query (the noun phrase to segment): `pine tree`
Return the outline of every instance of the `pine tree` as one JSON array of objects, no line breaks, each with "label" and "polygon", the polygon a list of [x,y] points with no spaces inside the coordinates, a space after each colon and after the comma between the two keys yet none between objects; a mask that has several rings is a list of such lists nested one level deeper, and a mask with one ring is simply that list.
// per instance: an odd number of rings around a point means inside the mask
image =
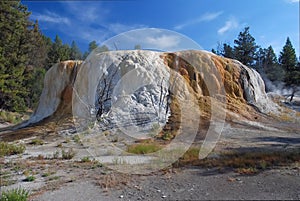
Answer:
[{"label": "pine tree", "polygon": [[239,60],[239,61],[248,66],[249,66],[253,67],[255,63],[255,57],[256,51],[258,47],[255,42],[255,40],[253,36],[249,33],[249,27],[246,27],[243,32],[240,32],[238,38],[239,39],[234,40],[234,44],[235,42],[236,46],[234,46],[234,53],[235,59]]},{"label": "pine tree", "polygon": [[34,21],[36,22],[27,30],[28,34],[27,38],[29,47],[29,61],[24,74],[24,85],[26,88],[28,95],[25,100],[26,100],[26,105],[30,108],[35,108],[37,105],[43,86],[45,71],[46,62],[48,50],[48,46],[47,42],[44,37],[39,28],[38,21]]},{"label": "pine tree", "polygon": [[295,69],[297,65],[297,59],[295,51],[289,38],[290,37],[288,37],[284,46],[281,52],[280,51],[279,61],[282,66],[285,70],[290,71],[295,70]]},{"label": "pine tree", "polygon": [[28,51],[27,28],[30,24],[28,19],[30,14],[27,10],[28,9],[19,2],[21,1],[0,1],[0,71],[0,108],[9,110],[14,111],[21,111],[25,109],[25,99],[28,95],[27,91],[23,84],[24,84],[24,73],[29,60]]},{"label": "pine tree", "polygon": [[223,46],[224,53],[223,54],[224,57],[234,59],[235,58],[234,53],[234,51],[232,47],[228,44],[224,43]]},{"label": "pine tree", "polygon": [[72,41],[70,53],[70,59],[74,60],[78,60],[82,59],[82,54],[80,50],[76,44],[76,42],[74,41]]},{"label": "pine tree", "polygon": [[292,101],[295,93],[298,89],[300,84],[300,72],[297,67],[297,59],[295,51],[289,37],[288,37],[284,46],[281,52],[280,53],[279,62],[282,67],[286,72],[284,81],[285,81],[287,87],[291,87],[292,88],[292,92],[290,101]]},{"label": "pine tree", "polygon": [[67,44],[63,44],[62,41],[58,35],[57,34],[54,41],[52,44],[50,49],[48,53],[48,64],[47,69],[48,69],[53,65],[61,61],[69,60],[70,59],[71,49],[69,45]]},{"label": "pine tree", "polygon": [[263,49],[265,50],[264,57],[262,61],[262,66],[263,70],[266,74],[269,80],[274,81],[282,81],[284,80],[285,72],[283,68],[279,65],[277,57],[271,45],[267,49]]},{"label": "pine tree", "polygon": [[96,41],[93,41],[89,43],[89,48],[88,49],[89,53],[90,53],[99,46],[97,45]]}]

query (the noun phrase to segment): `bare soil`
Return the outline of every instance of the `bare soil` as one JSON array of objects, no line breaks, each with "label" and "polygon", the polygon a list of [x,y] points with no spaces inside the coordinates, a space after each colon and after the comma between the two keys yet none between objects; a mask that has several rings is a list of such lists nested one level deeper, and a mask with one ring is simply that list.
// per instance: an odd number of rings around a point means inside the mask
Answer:
[{"label": "bare soil", "polygon": [[[170,167],[160,171],[145,175],[126,175],[111,170],[96,161],[88,161],[82,162],[82,158],[88,154],[85,147],[72,138],[72,135],[62,133],[58,134],[50,133],[42,138],[46,144],[40,145],[33,145],[29,143],[37,136],[21,139],[21,143],[26,143],[26,151],[23,155],[6,157],[2,160],[1,177],[1,191],[18,187],[23,187],[31,192],[31,200],[37,201],[64,200],[72,200],[76,201],[87,200],[201,200],[221,200],[244,199],[248,200],[259,199],[273,200],[300,199],[300,161],[291,161],[282,165],[266,168],[250,174],[243,174],[232,167],[206,167],[196,166]],[[300,151],[300,128],[298,122],[282,123],[275,122],[263,123],[243,121],[236,121],[225,124],[221,137],[215,149],[208,157],[218,160],[224,151],[250,152],[260,151],[265,152],[276,151],[287,152]],[[63,149],[67,151],[73,148],[76,152],[76,156],[69,160],[53,157],[54,153]],[[33,175],[37,178],[31,182],[25,182],[26,175]]]}]

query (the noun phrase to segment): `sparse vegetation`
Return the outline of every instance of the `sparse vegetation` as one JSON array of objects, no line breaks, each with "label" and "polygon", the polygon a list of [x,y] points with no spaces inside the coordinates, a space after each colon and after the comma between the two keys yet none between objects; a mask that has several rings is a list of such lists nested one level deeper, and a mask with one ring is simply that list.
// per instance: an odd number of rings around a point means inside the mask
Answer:
[{"label": "sparse vegetation", "polygon": [[7,190],[9,191],[2,192],[2,194],[0,198],[0,201],[27,201],[29,195],[29,191],[26,190],[21,188],[16,188],[18,189]]},{"label": "sparse vegetation", "polygon": [[22,115],[18,113],[14,112],[4,111],[6,110],[0,110],[0,122],[8,122],[14,124],[15,124],[19,123],[23,121],[22,119]]},{"label": "sparse vegetation", "polygon": [[35,145],[43,145],[44,143],[44,141],[40,139],[34,139],[28,144]]},{"label": "sparse vegetation", "polygon": [[55,172],[48,172],[50,171],[44,173],[40,176],[45,177],[49,177],[51,175],[55,174]]},{"label": "sparse vegetation", "polygon": [[114,188],[119,186],[126,185],[130,182],[130,176],[126,174],[108,174],[106,175],[101,175],[103,176],[99,177],[99,181],[97,183],[98,185],[106,190],[110,188]]},{"label": "sparse vegetation", "polygon": [[133,144],[128,146],[127,150],[129,153],[140,154],[146,154],[155,152],[161,149],[162,146],[157,143],[153,142],[151,143],[141,143]]},{"label": "sparse vegetation", "polygon": [[78,144],[81,143],[81,140],[79,135],[78,134],[73,136],[73,141]]},{"label": "sparse vegetation", "polygon": [[84,156],[86,157],[81,158],[81,162],[86,163],[87,162],[91,162],[91,160],[88,156]]},{"label": "sparse vegetation", "polygon": [[51,158],[55,159],[58,159],[59,157],[60,152],[57,150],[53,153],[53,157]]},{"label": "sparse vegetation", "polygon": [[1,157],[4,156],[19,154],[22,154],[25,150],[26,149],[24,145],[19,145],[13,144],[6,142],[0,142],[0,155]]},{"label": "sparse vegetation", "polygon": [[223,168],[231,168],[235,170],[241,174],[254,174],[267,169],[279,166],[282,166],[298,162],[300,159],[300,150],[298,149],[291,151],[282,152],[276,151],[264,151],[246,152],[242,153],[234,152],[220,153],[219,157],[215,158],[207,158],[199,161],[198,157],[199,149],[195,148],[191,148],[175,163],[172,165],[179,166],[192,165],[211,168],[214,167],[222,169]]},{"label": "sparse vegetation", "polygon": [[63,149],[61,153],[62,153],[62,159],[64,159],[68,160],[72,159],[75,155],[76,154],[74,150],[72,148],[70,149],[67,151],[66,151]]},{"label": "sparse vegetation", "polygon": [[27,176],[23,181],[27,182],[31,182],[35,180],[37,178],[35,176],[31,175],[29,176]]}]

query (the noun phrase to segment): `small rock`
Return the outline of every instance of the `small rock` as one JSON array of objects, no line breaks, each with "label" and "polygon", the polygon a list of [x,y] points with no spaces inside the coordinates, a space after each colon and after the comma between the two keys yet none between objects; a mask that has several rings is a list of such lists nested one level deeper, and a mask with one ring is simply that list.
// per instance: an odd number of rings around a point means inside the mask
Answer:
[{"label": "small rock", "polygon": [[125,196],[121,195],[120,194],[119,198],[123,198]]},{"label": "small rock", "polygon": [[167,196],[166,195],[162,195],[162,198],[166,198]]}]

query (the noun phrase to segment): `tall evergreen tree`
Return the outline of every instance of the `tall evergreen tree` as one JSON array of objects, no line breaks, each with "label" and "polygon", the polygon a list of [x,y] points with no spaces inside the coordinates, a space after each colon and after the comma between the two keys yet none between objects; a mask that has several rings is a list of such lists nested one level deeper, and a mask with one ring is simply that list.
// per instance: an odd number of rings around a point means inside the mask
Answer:
[{"label": "tall evergreen tree", "polygon": [[96,41],[93,41],[89,43],[89,48],[88,49],[89,53],[90,53],[99,46],[97,45]]},{"label": "tall evergreen tree", "polygon": [[224,43],[223,46],[224,53],[223,54],[224,57],[234,59],[235,57],[233,48],[228,44]]},{"label": "tall evergreen tree", "polygon": [[48,50],[46,42],[39,28],[38,21],[37,21],[28,29],[28,33],[27,37],[29,50],[28,56],[29,54],[29,59],[24,75],[24,86],[26,87],[28,95],[25,99],[27,107],[33,108],[36,106],[43,87],[43,83],[45,72],[45,68]]},{"label": "tall evergreen tree", "polygon": [[28,51],[27,28],[30,24],[28,19],[30,14],[27,10],[28,9],[19,2],[21,1],[0,1],[0,71],[0,108],[9,110],[14,111],[20,111],[25,109],[25,102],[24,98],[28,95],[26,90],[23,84],[24,82],[24,73],[29,60]]},{"label": "tall evergreen tree", "polygon": [[67,44],[63,44],[62,41],[58,35],[56,35],[55,39],[51,46],[50,50],[48,53],[48,67],[46,68],[50,68],[53,65],[61,61],[67,60],[70,59],[71,49],[69,45]]},{"label": "tall evergreen tree", "polygon": [[80,50],[76,44],[76,42],[74,41],[72,41],[70,53],[70,59],[74,60],[78,60],[82,59],[82,54]]},{"label": "tall evergreen tree", "polygon": [[295,70],[297,63],[297,59],[295,51],[289,37],[288,37],[284,46],[281,52],[280,51],[279,61],[282,66],[285,70],[290,71]]},{"label": "tall evergreen tree", "polygon": [[251,28],[247,27],[240,33],[239,32],[238,39],[234,40],[234,42],[236,45],[234,47],[234,51],[235,59],[239,60],[241,62],[246,65],[251,66],[253,67],[255,63],[255,57],[256,51],[258,47],[255,42],[255,41],[254,37],[250,34],[249,29]]},{"label": "tall evergreen tree", "polygon": [[280,51],[279,62],[280,64],[286,72],[284,81],[285,81],[287,87],[291,87],[292,89],[292,93],[290,101],[292,101],[295,93],[298,89],[299,91],[300,79],[300,70],[298,70],[297,65],[297,59],[295,51],[289,37],[288,37],[284,46],[281,52]]}]

